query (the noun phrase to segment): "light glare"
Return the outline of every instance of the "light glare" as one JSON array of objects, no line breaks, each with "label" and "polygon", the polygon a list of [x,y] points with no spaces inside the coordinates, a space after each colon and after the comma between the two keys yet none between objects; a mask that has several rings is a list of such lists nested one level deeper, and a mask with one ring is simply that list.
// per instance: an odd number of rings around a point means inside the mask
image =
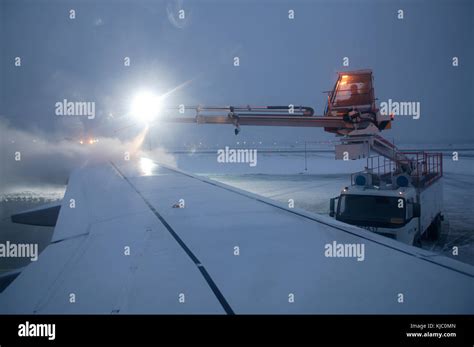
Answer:
[{"label": "light glare", "polygon": [[150,92],[146,91],[147,92],[142,92],[136,95],[132,103],[132,115],[137,118],[147,123],[151,121],[158,116],[161,108],[161,97],[157,96]]},{"label": "light glare", "polygon": [[153,161],[147,158],[141,158],[140,161],[140,169],[142,173],[144,176],[148,176],[152,175],[153,171],[157,166]]}]

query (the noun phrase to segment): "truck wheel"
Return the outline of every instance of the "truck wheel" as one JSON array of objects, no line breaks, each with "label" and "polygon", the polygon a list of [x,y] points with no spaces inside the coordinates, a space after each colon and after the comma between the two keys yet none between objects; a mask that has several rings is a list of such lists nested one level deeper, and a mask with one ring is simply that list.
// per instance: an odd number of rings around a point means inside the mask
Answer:
[{"label": "truck wheel", "polygon": [[428,239],[434,241],[439,239],[441,232],[441,219],[439,215],[433,220],[433,221],[429,227],[428,228],[427,233]]},{"label": "truck wheel", "polygon": [[421,235],[420,237],[419,231],[414,237],[412,245],[415,247],[421,248],[422,246],[421,239]]}]

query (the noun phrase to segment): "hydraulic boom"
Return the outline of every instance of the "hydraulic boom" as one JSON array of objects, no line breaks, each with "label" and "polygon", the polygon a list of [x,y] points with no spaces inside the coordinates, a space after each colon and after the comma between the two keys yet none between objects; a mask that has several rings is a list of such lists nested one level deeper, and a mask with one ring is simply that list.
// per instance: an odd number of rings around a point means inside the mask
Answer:
[{"label": "hydraulic boom", "polygon": [[336,145],[336,159],[358,159],[368,157],[371,150],[393,161],[396,165],[398,170],[410,174],[413,168],[411,163],[411,159],[402,153],[391,143],[379,135],[382,130],[390,129],[393,115],[383,115],[376,106],[373,82],[372,70],[359,70],[348,72],[340,72],[333,90],[328,92],[328,101],[323,115],[315,115],[313,108],[306,106],[230,106],[220,107],[192,106],[177,108],[180,112],[191,110],[196,114],[192,117],[170,117],[165,120],[171,122],[207,124],[232,124],[236,135],[241,131],[240,127],[246,125],[259,126],[323,127],[325,131],[341,136],[341,144]]}]

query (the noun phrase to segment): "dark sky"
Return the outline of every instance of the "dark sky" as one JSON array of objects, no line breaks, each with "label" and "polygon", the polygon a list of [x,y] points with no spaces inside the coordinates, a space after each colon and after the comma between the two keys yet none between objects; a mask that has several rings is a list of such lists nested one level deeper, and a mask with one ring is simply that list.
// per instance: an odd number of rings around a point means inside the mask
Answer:
[{"label": "dark sky", "polygon": [[[394,129],[383,135],[398,142],[450,143],[472,142],[474,94],[473,79],[473,2],[468,0],[366,1],[216,1],[46,1],[0,0],[1,102],[0,114],[13,128],[52,134],[51,138],[73,138],[79,133],[126,137],[129,130],[114,132],[131,121],[126,116],[132,96],[138,89],[149,88],[163,93],[186,81],[192,81],[166,99],[168,104],[208,104],[212,105],[251,104],[255,105],[290,104],[313,106],[321,114],[326,97],[322,92],[333,87],[336,70],[370,68],[374,70],[376,95],[381,100],[416,101],[421,103],[421,118],[399,117],[394,124]],[[155,126],[153,135],[157,141],[176,145],[195,140],[236,143],[231,127],[172,125]],[[289,141],[334,139],[319,129],[272,128],[245,128],[239,138]],[[56,116],[53,104],[64,99],[76,101],[95,101],[97,109],[95,120]],[[350,68],[341,67],[344,56],[350,57]],[[186,20],[178,20],[178,9],[185,9]],[[241,67],[233,67],[233,56],[240,56]],[[131,67],[123,67],[124,56],[131,57]],[[22,58],[21,68],[13,66],[16,55]],[[287,18],[289,9],[295,9],[295,19],[291,21]],[[397,9],[404,9],[404,20],[397,19]],[[459,67],[452,67],[452,56],[459,57]],[[69,19],[69,9],[76,10],[76,19]]]}]

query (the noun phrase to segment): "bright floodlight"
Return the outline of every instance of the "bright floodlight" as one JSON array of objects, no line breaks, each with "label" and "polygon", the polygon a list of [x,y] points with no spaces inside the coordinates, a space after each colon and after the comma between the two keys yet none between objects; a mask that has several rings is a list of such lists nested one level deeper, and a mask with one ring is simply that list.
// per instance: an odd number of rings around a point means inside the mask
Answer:
[{"label": "bright floodlight", "polygon": [[132,104],[132,115],[138,119],[142,121],[147,123],[151,121],[156,118],[161,108],[161,97],[157,96],[150,92],[141,92],[134,97]]}]

